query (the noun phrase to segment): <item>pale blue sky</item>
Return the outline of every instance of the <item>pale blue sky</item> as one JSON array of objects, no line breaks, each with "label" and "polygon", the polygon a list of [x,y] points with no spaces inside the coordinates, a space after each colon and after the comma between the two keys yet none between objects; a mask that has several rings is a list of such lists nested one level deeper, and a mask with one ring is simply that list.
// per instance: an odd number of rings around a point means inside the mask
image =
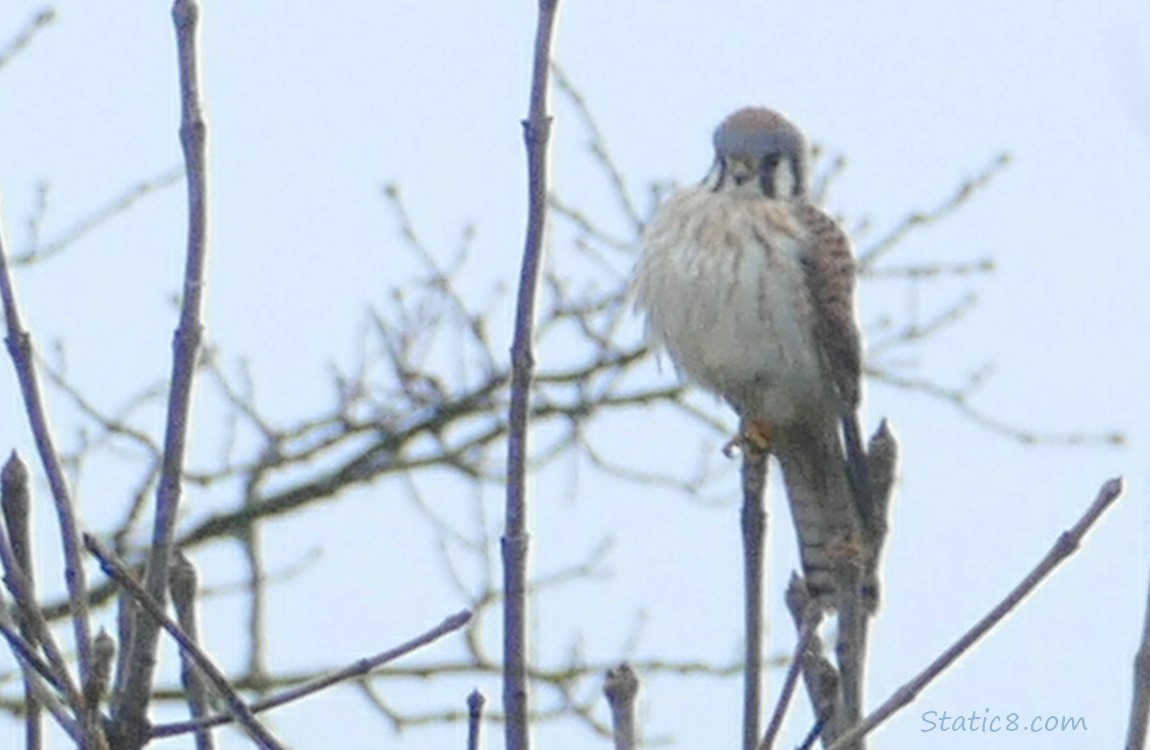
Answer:
[{"label": "pale blue sky", "polygon": [[[886,600],[874,630],[872,699],[885,698],[1010,588],[1087,505],[1104,478],[1125,474],[1128,492],[1073,559],[1019,613],[871,740],[872,748],[1114,747],[1122,740],[1150,557],[1147,505],[1150,273],[1150,7],[1134,0],[978,2],[658,2],[596,3],[563,1],[555,55],[586,97],[623,172],[637,190],[654,181],[694,182],[710,164],[710,130],[730,109],[755,102],[786,111],[821,145],[850,159],[828,202],[853,223],[871,218],[863,247],[910,210],[933,208],[1005,150],[1013,164],[954,217],[909,237],[894,261],[995,259],[999,271],[988,278],[921,289],[917,303],[926,315],[970,289],[980,304],[962,324],[919,349],[917,360],[872,363],[952,385],[987,363],[995,369],[974,403],[987,414],[1043,432],[1126,432],[1126,447],[1025,447],[980,428],[934,400],[870,383],[866,419],[891,418],[905,453],[886,562]],[[206,315],[209,336],[230,360],[249,357],[265,409],[283,419],[329,401],[327,362],[349,362],[365,309],[413,271],[379,191],[397,182],[427,246],[451,254],[464,224],[475,223],[477,255],[462,286],[478,300],[515,279],[523,229],[525,176],[519,121],[525,113],[535,3],[350,2],[299,5],[254,1],[204,4],[202,52],[212,174],[212,240]],[[167,3],[58,3],[57,20],[0,73],[0,187],[6,243],[21,252],[38,182],[51,183],[44,235],[50,239],[129,186],[179,164],[174,48]],[[631,631],[635,610],[647,611],[639,655],[732,657],[739,639],[737,516],[734,500],[718,508],[582,473],[571,503],[570,466],[537,479],[536,571],[553,571],[612,533],[611,579],[544,599],[535,611],[540,659],[553,664],[580,630],[588,654],[611,658]],[[166,372],[183,232],[181,190],[169,188],[75,245],[69,254],[17,276],[26,322],[42,345],[66,339],[71,377],[108,408]],[[325,557],[299,579],[273,592],[273,660],[300,667],[349,660],[396,643],[464,605],[436,576],[395,576],[396,568],[430,556],[421,533],[387,534],[408,512],[389,483],[360,498],[269,526],[268,546],[290,557],[322,544]],[[675,734],[681,747],[732,747],[738,735],[738,683],[663,679],[643,690],[644,730],[653,735]],[[345,747],[462,745],[459,729],[393,736],[353,692],[341,691],[277,713],[271,723],[294,748],[328,747],[333,720],[347,728]],[[570,105],[555,98],[555,188],[592,214],[613,216]],[[923,711],[1083,715],[1088,734],[924,735]],[[695,450],[699,427],[655,412],[634,414],[605,439],[622,463]],[[124,488],[113,467],[94,467],[80,486],[80,499],[94,529],[116,517]],[[0,453],[13,445],[32,457],[9,367],[0,368]],[[865,323],[905,311],[911,300],[902,282],[867,281],[859,293]],[[772,514],[771,595],[776,602],[795,557],[784,513]],[[10,38],[42,4],[9,0],[0,7],[0,42]],[[547,727],[537,734],[540,747],[596,746],[581,729]],[[222,603],[207,638],[226,663],[234,605]],[[216,585],[233,581],[230,549],[200,560]],[[771,649],[786,649],[792,630],[772,603]],[[50,400],[65,442],[76,434],[63,400]],[[736,487],[734,462],[720,465],[720,490]],[[200,435],[194,451],[213,456],[212,435]],[[556,234],[553,263],[572,250]],[[19,730],[0,721],[0,746]],[[669,379],[651,364],[643,377]],[[507,328],[492,332],[505,352]],[[498,703],[498,685],[480,685]]]}]

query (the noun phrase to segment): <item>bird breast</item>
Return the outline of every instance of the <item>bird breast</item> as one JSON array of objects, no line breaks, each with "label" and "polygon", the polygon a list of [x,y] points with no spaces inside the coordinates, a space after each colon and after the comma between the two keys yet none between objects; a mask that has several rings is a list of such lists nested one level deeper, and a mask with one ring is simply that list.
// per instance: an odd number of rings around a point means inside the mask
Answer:
[{"label": "bird breast", "polygon": [[678,192],[657,211],[644,234],[646,250],[635,279],[636,307],[645,313],[649,343],[664,346],[680,374],[728,400],[743,417],[760,419],[779,427],[834,402],[815,338],[813,305],[801,263],[807,239],[788,202],[724,193],[701,187]]}]

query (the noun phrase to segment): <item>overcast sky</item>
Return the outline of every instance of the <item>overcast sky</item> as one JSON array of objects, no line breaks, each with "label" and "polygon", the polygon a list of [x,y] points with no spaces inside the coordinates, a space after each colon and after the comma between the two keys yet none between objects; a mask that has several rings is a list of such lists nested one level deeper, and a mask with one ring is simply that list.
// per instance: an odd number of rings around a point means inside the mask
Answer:
[{"label": "overcast sky", "polygon": [[[966,293],[978,293],[977,305],[962,322],[907,356],[871,360],[872,368],[952,386],[989,367],[973,405],[1004,423],[1053,435],[1125,433],[1126,445],[1028,446],[976,423],[938,400],[871,381],[865,407],[867,423],[890,418],[905,453],[885,566],[885,602],[874,628],[870,698],[877,703],[916,672],[1016,583],[1113,475],[1126,476],[1126,493],[1074,558],[1015,615],[871,740],[871,748],[1112,748],[1122,741],[1149,566],[1147,451],[1150,446],[1150,293],[1150,6],[1137,0],[972,2],[562,1],[554,55],[583,94],[644,211],[648,183],[699,180],[710,163],[710,131],[734,107],[761,103],[787,112],[822,149],[848,158],[826,201],[866,246],[911,211],[934,208],[1005,152],[1011,164],[951,218],[911,235],[889,263],[995,261],[996,273],[910,289],[903,281],[867,280],[860,290],[861,315],[874,341],[885,315],[929,317]],[[462,287],[481,301],[495,283],[514,284],[524,223],[525,172],[519,121],[525,114],[535,5],[405,0],[293,4],[253,1],[204,4],[201,52],[211,160],[212,224],[206,314],[209,336],[230,364],[247,357],[265,409],[285,419],[328,400],[328,362],[351,362],[365,309],[413,272],[380,189],[397,183],[427,246],[450,258],[464,225],[476,226],[475,254]],[[131,186],[180,164],[174,44],[167,3],[58,3],[54,22],[0,72],[0,217],[10,251],[27,249],[39,183],[50,185],[41,236],[49,241]],[[611,659],[628,639],[640,608],[647,618],[635,654],[728,659],[739,651],[736,462],[717,462],[718,506],[585,474],[572,494],[564,469],[538,478],[534,562],[541,573],[560,567],[608,533],[616,539],[609,580],[572,589],[535,610],[537,657],[555,664],[579,630],[587,653]],[[108,409],[166,373],[184,227],[180,188],[167,188],[78,242],[68,253],[16,276],[26,321],[43,349],[65,340],[70,376]],[[286,558],[323,546],[323,559],[273,594],[272,662],[299,668],[347,661],[397,643],[467,604],[440,581],[395,573],[429,553],[422,535],[398,540],[387,533],[409,507],[350,501],[268,526],[267,544]],[[677,747],[732,747],[738,738],[738,683],[698,679],[659,680],[643,692],[644,732],[678,739]],[[275,714],[271,724],[293,748],[330,747],[332,721],[346,728],[342,746],[461,747],[462,732],[413,730],[396,738],[356,694],[345,689]],[[555,190],[590,213],[617,222],[570,102],[555,96]],[[1084,717],[1086,732],[987,735],[925,732],[928,713]],[[706,438],[700,427],[664,412],[639,413],[613,437],[639,460]],[[793,635],[777,601],[795,558],[785,513],[772,513],[770,650],[785,650]],[[127,489],[110,465],[79,484],[84,513],[97,531],[117,517]],[[0,450],[33,455],[10,368],[0,368]],[[0,49],[44,6],[37,2],[0,3]],[[609,746],[568,725],[539,731],[541,747]],[[229,551],[201,560],[215,586],[235,581]],[[79,427],[59,392],[48,392],[66,444]],[[231,636],[223,625],[208,628],[208,647],[227,655]],[[557,268],[572,250],[558,232],[549,250]],[[20,726],[0,720],[0,747],[14,745]],[[670,380],[652,361],[643,378]],[[792,745],[806,728],[794,721],[787,735]],[[498,684],[480,684],[495,705]],[[493,332],[504,352],[507,328]]]}]

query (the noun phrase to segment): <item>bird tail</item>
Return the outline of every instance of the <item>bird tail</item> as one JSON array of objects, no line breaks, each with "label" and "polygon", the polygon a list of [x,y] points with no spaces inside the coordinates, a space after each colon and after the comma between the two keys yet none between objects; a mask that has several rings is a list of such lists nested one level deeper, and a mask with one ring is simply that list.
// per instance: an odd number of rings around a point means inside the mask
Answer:
[{"label": "bird tail", "polygon": [[[830,606],[834,605],[836,569],[860,542],[860,528],[853,470],[844,470],[844,442],[849,443],[849,437],[840,442],[836,424],[830,420],[816,424],[796,424],[779,431],[772,441],[772,451],[779,462],[796,530],[804,577],[812,596]],[[858,450],[865,468],[865,454],[859,445]]]}]

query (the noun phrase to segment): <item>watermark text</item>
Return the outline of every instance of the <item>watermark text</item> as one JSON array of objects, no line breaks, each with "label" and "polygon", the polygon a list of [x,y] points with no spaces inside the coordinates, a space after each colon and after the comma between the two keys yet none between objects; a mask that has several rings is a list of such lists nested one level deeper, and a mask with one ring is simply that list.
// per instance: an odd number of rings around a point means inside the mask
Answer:
[{"label": "watermark text", "polygon": [[921,714],[922,725],[921,732],[974,733],[1027,732],[1035,733],[1064,732],[1087,732],[1087,723],[1084,716],[1042,715],[1025,716],[1017,712],[1001,713],[992,713],[987,707],[980,712],[976,710],[960,714],[943,711],[928,710]]}]

